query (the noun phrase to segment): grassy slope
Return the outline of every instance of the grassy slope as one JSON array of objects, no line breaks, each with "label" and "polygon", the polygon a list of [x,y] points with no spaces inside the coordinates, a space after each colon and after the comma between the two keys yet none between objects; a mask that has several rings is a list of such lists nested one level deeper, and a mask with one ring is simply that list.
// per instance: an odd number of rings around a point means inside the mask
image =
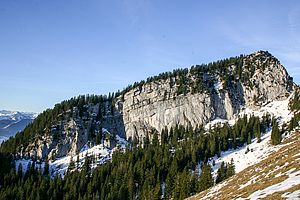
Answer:
[{"label": "grassy slope", "polygon": [[[286,180],[289,178],[288,174],[296,171],[300,172],[300,132],[299,130],[295,132],[292,132],[290,136],[280,145],[281,147],[278,151],[273,153],[269,157],[257,164],[249,167],[227,180],[217,185],[212,188],[202,192],[190,198],[191,200],[200,199],[251,199],[251,196],[254,192],[268,188],[270,186],[277,184]],[[295,184],[290,184],[287,186],[283,184],[282,189],[275,191],[271,194],[265,195],[261,191],[262,199],[286,199],[283,194],[289,192],[300,191],[300,181]],[[298,198],[300,199],[299,195]]]}]

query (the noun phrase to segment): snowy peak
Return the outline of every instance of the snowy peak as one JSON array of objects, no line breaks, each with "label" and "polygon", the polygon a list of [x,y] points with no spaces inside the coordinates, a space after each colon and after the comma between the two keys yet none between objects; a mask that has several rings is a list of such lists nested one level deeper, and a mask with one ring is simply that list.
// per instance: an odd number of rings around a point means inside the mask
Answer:
[{"label": "snowy peak", "polygon": [[35,113],[26,112],[10,111],[4,110],[0,110],[0,144],[4,141],[8,139],[10,136],[14,136],[17,132],[21,131],[30,123],[36,118],[37,114]]},{"label": "snowy peak", "polygon": [[25,119],[32,119],[36,118],[37,114],[38,115],[37,113],[27,112],[11,111],[4,110],[0,110],[0,120],[16,120],[14,121]]}]

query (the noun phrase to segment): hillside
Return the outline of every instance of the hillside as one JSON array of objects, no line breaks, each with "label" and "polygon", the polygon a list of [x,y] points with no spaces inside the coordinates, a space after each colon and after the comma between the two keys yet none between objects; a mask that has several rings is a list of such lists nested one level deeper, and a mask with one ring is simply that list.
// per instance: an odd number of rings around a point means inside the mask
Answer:
[{"label": "hillside", "polygon": [[227,180],[201,193],[190,198],[191,200],[202,199],[259,199],[300,199],[300,139],[299,128],[285,136],[283,143],[277,147],[276,151],[260,162],[254,165],[248,167]]},{"label": "hillside", "polygon": [[16,199],[38,195],[51,197],[58,199],[182,199],[201,192],[226,179],[266,159],[280,148],[282,137],[289,136],[291,131],[297,126],[300,119],[300,101],[299,88],[278,60],[266,51],[259,51],[249,55],[243,55],[185,69],[180,69],[160,74],[129,86],[122,91],[105,95],[83,95],[66,100],[43,112],[23,131],[0,145],[0,159],[4,165],[0,171],[0,194],[6,199]]}]

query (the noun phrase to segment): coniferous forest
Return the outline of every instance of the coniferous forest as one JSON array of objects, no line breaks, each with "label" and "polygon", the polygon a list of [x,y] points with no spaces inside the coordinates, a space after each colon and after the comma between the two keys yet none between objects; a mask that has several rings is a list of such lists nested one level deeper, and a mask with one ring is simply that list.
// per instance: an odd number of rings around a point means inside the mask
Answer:
[{"label": "coniferous forest", "polygon": [[[260,138],[260,133],[264,133],[271,125],[271,121],[270,116],[265,116],[260,121],[258,117],[253,116],[249,118],[245,117],[239,119],[235,125],[231,127],[227,124],[222,126],[218,126],[206,132],[202,126],[195,129],[188,127],[177,126],[168,131],[167,129],[163,130],[160,139],[155,131],[151,141],[147,136],[143,143],[134,143],[124,152],[118,151],[113,154],[112,162],[108,162],[91,171],[90,164],[94,162],[94,158],[90,157],[86,158],[84,166],[81,170],[77,170],[76,160],[64,178],[58,175],[54,177],[49,177],[49,172],[48,165],[45,166],[44,170],[36,168],[34,162],[29,165],[26,172],[22,174],[22,165],[18,166],[16,171],[15,169],[12,157],[8,154],[1,153],[0,190],[0,198],[3,199],[161,199],[162,197],[166,199],[182,199],[213,186],[215,182],[212,176],[212,170],[211,165],[207,163],[209,159],[214,156],[220,156],[221,152],[233,148],[237,148],[247,143],[251,143],[253,138]],[[218,171],[216,183],[223,181],[234,174],[234,165],[232,161],[231,163],[222,163],[221,167]]]}]

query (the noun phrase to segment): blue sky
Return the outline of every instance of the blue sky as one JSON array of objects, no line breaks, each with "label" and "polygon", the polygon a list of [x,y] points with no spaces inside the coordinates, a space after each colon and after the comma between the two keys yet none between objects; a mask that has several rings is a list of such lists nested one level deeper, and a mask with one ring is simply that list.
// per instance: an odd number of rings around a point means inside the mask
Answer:
[{"label": "blue sky", "polygon": [[181,67],[189,67],[194,64],[200,64],[232,56],[251,53],[258,50],[267,50],[279,59],[293,77],[296,83],[300,84],[300,1],[296,0],[274,0],[256,1],[244,0],[212,1],[140,0],[123,0],[117,1],[99,0],[0,0],[0,109],[40,112],[65,99],[82,94],[104,94],[121,89],[129,84],[159,73]]}]

